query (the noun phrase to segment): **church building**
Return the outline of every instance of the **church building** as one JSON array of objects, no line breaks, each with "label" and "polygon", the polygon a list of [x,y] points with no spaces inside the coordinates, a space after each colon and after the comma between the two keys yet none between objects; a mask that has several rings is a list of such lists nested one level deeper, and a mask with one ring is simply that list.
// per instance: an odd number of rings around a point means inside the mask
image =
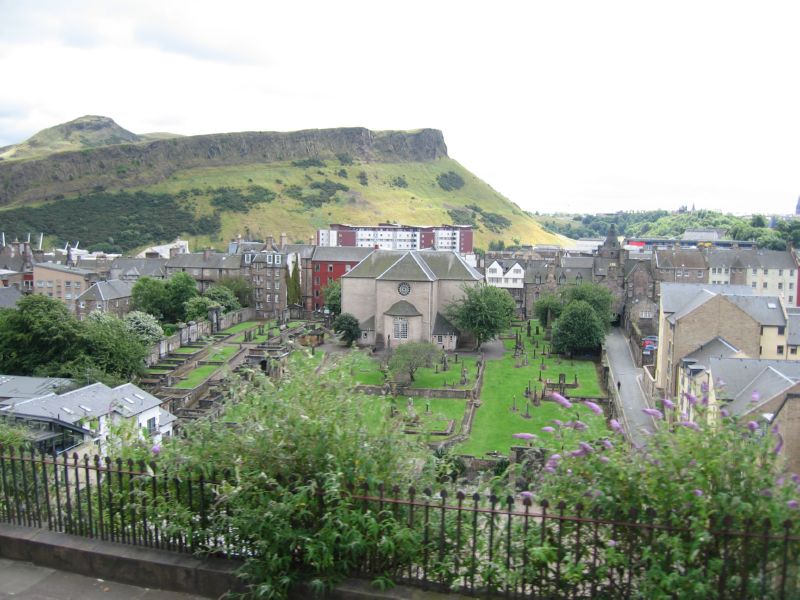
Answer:
[{"label": "church building", "polygon": [[342,278],[342,312],[353,314],[359,321],[362,332],[360,344],[382,348],[412,341],[417,342],[430,341],[447,350],[457,348],[460,333],[444,316],[447,305],[464,296],[463,286],[479,285],[484,277],[455,252],[426,250],[420,251],[389,251],[375,250]]}]

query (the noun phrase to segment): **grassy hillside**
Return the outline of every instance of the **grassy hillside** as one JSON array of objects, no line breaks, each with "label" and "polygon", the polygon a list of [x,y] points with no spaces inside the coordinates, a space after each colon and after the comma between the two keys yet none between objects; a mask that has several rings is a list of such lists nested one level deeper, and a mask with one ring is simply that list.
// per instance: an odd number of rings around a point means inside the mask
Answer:
[{"label": "grassy hillside", "polygon": [[[250,186],[261,186],[278,194],[273,201],[257,205],[245,214],[225,211],[221,213],[221,229],[218,235],[194,236],[197,246],[215,245],[239,235],[261,238],[286,232],[290,240],[306,240],[317,230],[331,223],[374,224],[380,222],[393,222],[413,224],[436,224],[462,222],[464,213],[451,212],[474,204],[487,213],[497,214],[509,220],[510,226],[491,231],[480,213],[466,209],[477,225],[475,245],[486,248],[491,239],[504,239],[509,243],[516,239],[523,243],[560,243],[560,238],[546,232],[529,216],[451,158],[428,162],[342,164],[338,161],[323,161],[325,166],[298,167],[290,163],[194,169],[175,174],[168,181],[138,189],[144,191],[176,195],[185,190],[201,190],[205,193],[195,195],[197,213],[209,215],[215,210],[211,203],[214,194],[207,191],[225,187],[245,190]],[[303,196],[315,198],[314,182],[323,183],[327,180],[349,189],[336,191],[330,201],[314,206],[290,196],[299,187]],[[437,181],[437,176],[454,171],[464,180],[464,186],[447,192]]]}]

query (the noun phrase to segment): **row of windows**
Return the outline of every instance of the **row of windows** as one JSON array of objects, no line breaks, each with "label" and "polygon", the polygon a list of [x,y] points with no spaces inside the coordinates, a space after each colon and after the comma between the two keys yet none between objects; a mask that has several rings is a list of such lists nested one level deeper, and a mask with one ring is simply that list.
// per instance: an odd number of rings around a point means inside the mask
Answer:
[{"label": "row of windows", "polygon": [[[318,263],[314,263],[314,271],[316,272],[320,272],[322,266]],[[333,267],[334,267],[333,263],[328,263],[327,266],[327,272],[333,272]],[[350,272],[350,269],[351,271],[353,265],[349,264],[345,264],[345,273]]]},{"label": "row of windows", "polygon": [[[319,285],[320,283],[320,277],[318,276],[314,278],[314,283],[315,285]],[[327,284],[329,284],[333,282],[333,277],[327,277]]]}]

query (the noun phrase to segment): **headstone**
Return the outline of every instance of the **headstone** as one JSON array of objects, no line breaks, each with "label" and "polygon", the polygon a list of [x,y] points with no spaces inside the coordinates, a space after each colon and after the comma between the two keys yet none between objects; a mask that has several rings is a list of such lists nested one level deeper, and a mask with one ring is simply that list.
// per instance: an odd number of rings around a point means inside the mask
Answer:
[{"label": "headstone", "polygon": [[516,396],[514,395],[513,394],[512,401],[512,406],[511,411],[513,412],[517,412],[516,400]]}]

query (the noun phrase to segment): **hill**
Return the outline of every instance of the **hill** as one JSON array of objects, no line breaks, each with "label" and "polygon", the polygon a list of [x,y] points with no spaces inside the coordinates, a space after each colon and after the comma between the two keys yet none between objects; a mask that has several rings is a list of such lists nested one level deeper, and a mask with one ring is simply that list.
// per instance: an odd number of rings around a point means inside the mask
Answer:
[{"label": "hill", "polygon": [[52,154],[46,157],[0,161],[0,220],[8,236],[43,231],[54,235],[54,242],[81,241],[82,247],[102,243],[124,249],[189,234],[197,246],[212,245],[223,247],[226,240],[239,234],[254,238],[286,231],[292,240],[307,240],[315,230],[332,222],[375,224],[384,220],[414,224],[475,223],[477,245],[486,247],[491,239],[532,243],[559,243],[560,237],[547,233],[518,207],[447,156],[447,149],[440,130],[374,132],[360,127],[287,133],[251,132],[180,137],[146,142],[121,143]]}]

